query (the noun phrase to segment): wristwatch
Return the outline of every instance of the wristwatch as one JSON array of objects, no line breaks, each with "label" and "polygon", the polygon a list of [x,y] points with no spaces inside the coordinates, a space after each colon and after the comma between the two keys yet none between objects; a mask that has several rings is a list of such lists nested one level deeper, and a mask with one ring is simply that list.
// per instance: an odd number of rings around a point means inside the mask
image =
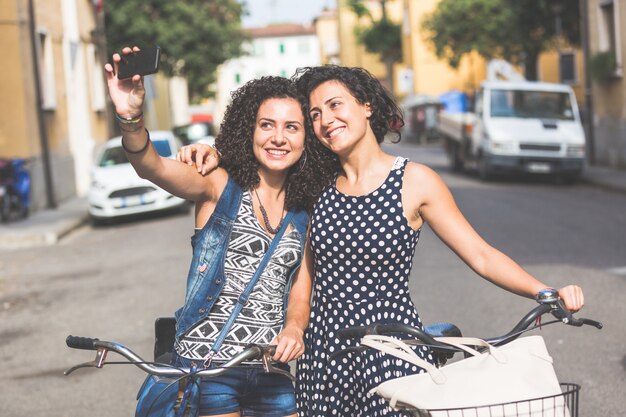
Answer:
[{"label": "wristwatch", "polygon": [[557,301],[560,297],[557,289],[551,288],[546,288],[541,290],[534,296],[535,300],[539,303],[551,303]]}]

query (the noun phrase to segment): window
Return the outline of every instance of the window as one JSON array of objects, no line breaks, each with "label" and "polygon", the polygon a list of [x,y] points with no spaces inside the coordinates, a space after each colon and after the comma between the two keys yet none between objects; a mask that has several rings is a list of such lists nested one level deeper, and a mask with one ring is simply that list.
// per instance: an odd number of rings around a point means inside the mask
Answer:
[{"label": "window", "polygon": [[599,38],[599,49],[603,52],[611,52],[614,54],[617,66],[616,75],[621,75],[622,61],[621,53],[619,20],[616,19],[619,14],[618,8],[619,4],[616,0],[601,0],[599,3],[599,20],[598,24]]},{"label": "window", "polygon": [[38,62],[35,64],[38,65],[41,88],[41,104],[43,110],[55,110],[57,105],[56,98],[55,69],[54,65],[53,48],[51,38],[46,29],[38,29],[37,45],[36,45],[38,56]]},{"label": "window", "polygon": [[237,73],[235,75],[235,81],[238,86],[241,82],[241,74]]},{"label": "window", "polygon": [[285,52],[285,47],[284,43],[281,42],[279,45],[279,50],[280,54],[284,54]]},{"label": "window", "polygon": [[118,165],[127,164],[128,160],[123,149],[120,147],[112,147],[106,149],[103,153],[98,164],[99,167],[102,167]]},{"label": "window", "polygon": [[265,52],[264,47],[264,46],[261,42],[257,41],[255,41],[253,45],[254,51],[254,55],[257,56],[263,56]]},{"label": "window", "polygon": [[504,117],[525,118],[551,119],[564,120],[574,120],[574,115],[571,102],[570,95],[565,92],[514,90],[495,89],[491,91],[490,115],[494,118]]},{"label": "window", "polygon": [[173,155],[173,151],[169,141],[167,140],[152,140],[152,143],[155,149],[159,155],[166,158],[169,157]]},{"label": "window", "polygon": [[575,53],[571,52],[561,52],[559,56],[559,63],[560,81],[561,83],[572,84],[577,82],[576,62],[576,58]]},{"label": "window", "polygon": [[298,52],[305,55],[310,53],[310,51],[308,39],[300,39],[298,42]]}]

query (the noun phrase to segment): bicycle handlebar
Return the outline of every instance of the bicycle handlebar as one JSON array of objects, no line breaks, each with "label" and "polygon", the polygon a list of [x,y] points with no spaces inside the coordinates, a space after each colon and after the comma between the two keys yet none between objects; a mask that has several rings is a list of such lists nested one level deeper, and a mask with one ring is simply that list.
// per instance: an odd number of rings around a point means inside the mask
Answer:
[{"label": "bicycle handlebar", "polygon": [[602,323],[594,320],[583,318],[574,318],[573,314],[568,310],[560,299],[554,301],[540,304],[534,308],[521,319],[510,332],[502,336],[498,336],[484,339],[489,343],[495,345],[500,345],[505,344],[515,339],[540,317],[549,312],[556,318],[565,324],[577,327],[585,325],[591,325],[599,329],[603,327]]},{"label": "bicycle handlebar", "polygon": [[[126,358],[132,364],[152,375],[164,377],[181,377],[190,374],[189,368],[179,368],[164,364],[160,364],[153,362],[146,362],[141,357],[125,346],[119,343],[107,341],[103,341],[96,338],[80,337],[70,335],[66,339],[66,343],[68,347],[76,349],[93,350],[97,350],[96,360],[77,365],[64,372],[66,376],[75,370],[84,367],[95,367],[100,368],[105,364],[104,360],[108,351],[112,351]],[[218,376],[226,372],[229,368],[237,366],[246,361],[259,359],[263,359],[264,355],[274,356],[276,346],[263,346],[255,344],[250,344],[241,352],[225,363],[216,368],[204,369],[196,371],[193,374],[202,377],[209,377]]]},{"label": "bicycle handlebar", "polygon": [[66,339],[66,343],[68,347],[76,349],[91,350],[97,350],[95,343],[100,340],[98,339],[84,337],[80,337],[69,335]]},{"label": "bicycle handlebar", "polygon": [[[574,318],[571,312],[568,311],[561,300],[540,303],[529,312],[516,324],[512,330],[504,335],[483,339],[493,345],[500,345],[505,344],[519,337],[533,323],[540,317],[549,312],[559,320],[568,325],[579,327],[586,325],[590,325],[600,329],[603,327],[602,323],[594,320],[583,318]],[[431,335],[412,326],[399,323],[384,324],[376,323],[368,326],[357,326],[340,329],[337,333],[339,338],[343,340],[361,338],[367,334],[374,334],[405,333],[419,339],[423,344],[443,350],[451,350],[450,345],[443,344],[432,337]]]}]

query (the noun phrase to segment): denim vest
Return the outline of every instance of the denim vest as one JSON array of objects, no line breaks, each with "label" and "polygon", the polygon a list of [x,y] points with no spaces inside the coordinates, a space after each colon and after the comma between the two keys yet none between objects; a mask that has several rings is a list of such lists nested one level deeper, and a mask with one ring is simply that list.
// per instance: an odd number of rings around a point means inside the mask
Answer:
[{"label": "denim vest", "polygon": [[[233,224],[240,208],[243,192],[240,186],[229,176],[227,184],[219,200],[213,213],[204,227],[193,235],[191,240],[193,251],[193,256],[187,279],[185,302],[184,306],[175,313],[176,319],[176,339],[180,338],[194,325],[207,317],[225,285],[224,264]],[[294,211],[291,224],[296,230],[301,243],[302,254],[304,254],[305,241],[308,222],[308,215],[304,210]],[[284,299],[284,311],[286,315],[289,293],[293,277],[300,264],[298,263],[291,272],[286,283]]]}]

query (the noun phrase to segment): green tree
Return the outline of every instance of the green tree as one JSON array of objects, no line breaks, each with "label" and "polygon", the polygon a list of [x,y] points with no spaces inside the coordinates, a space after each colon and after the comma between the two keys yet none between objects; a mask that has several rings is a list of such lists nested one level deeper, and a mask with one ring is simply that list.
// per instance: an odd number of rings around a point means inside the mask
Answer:
[{"label": "green tree", "polygon": [[437,56],[447,61],[452,67],[456,68],[465,54],[475,51],[487,59],[502,58],[516,64],[523,64],[526,79],[537,80],[537,62],[540,54],[555,47],[559,38],[558,33],[571,45],[580,45],[580,18],[578,1],[558,0],[442,0],[434,12],[426,17],[422,23],[422,27],[427,33],[427,37],[434,47]]},{"label": "green tree", "polygon": [[215,80],[217,67],[227,60],[241,54],[241,46],[246,37],[241,29],[240,18],[244,11],[242,5],[236,0],[105,0],[105,22],[109,56],[123,47],[132,44],[142,47],[157,44],[161,46],[162,52],[160,71],[169,76],[181,76],[187,78],[191,100],[196,101],[211,94],[208,88]]},{"label": "green tree", "polygon": [[363,0],[347,0],[348,7],[355,13],[360,20],[366,18],[371,22],[367,25],[360,25],[356,26],[355,31],[356,36],[359,43],[363,44],[368,52],[380,55],[380,59],[386,67],[386,73],[387,83],[391,91],[394,92],[393,67],[394,63],[401,61],[402,55],[402,41],[401,26],[389,20],[387,16],[386,5],[386,0],[380,0],[382,11],[382,16],[379,20],[374,19],[367,7],[363,4]]}]

